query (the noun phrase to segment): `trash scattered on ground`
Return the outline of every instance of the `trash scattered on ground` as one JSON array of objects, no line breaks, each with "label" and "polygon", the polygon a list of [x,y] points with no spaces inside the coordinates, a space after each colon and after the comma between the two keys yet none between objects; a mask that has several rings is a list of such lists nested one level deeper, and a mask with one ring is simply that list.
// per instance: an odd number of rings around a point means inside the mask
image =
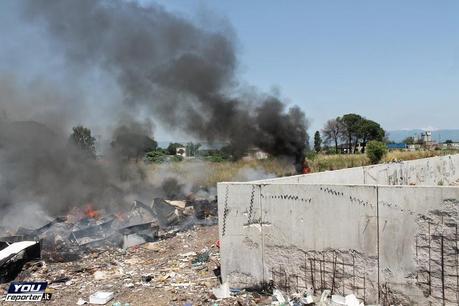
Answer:
[{"label": "trash scattered on ground", "polygon": [[193,266],[198,266],[209,261],[209,257],[210,251],[208,250],[204,250],[197,254],[196,256],[192,261]]},{"label": "trash scattered on ground", "polygon": [[[106,245],[88,249],[78,254],[79,260],[56,261],[34,260],[25,263],[15,281],[42,280],[47,281],[53,290],[52,300],[59,305],[83,305],[95,302],[113,306],[150,305],[154,297],[154,305],[216,305],[220,306],[239,305],[285,305],[300,306],[312,304],[325,306],[332,305],[330,290],[326,290],[317,296],[308,291],[288,294],[274,288],[271,283],[263,284],[256,288],[234,288],[221,283],[221,276],[218,240],[218,226],[200,226],[196,225],[182,232],[175,229],[158,230],[158,240],[123,249],[122,246]],[[345,303],[338,305],[360,306],[355,296],[338,297],[335,293],[334,299]],[[110,292],[109,296],[93,296],[96,292]],[[0,290],[7,290],[9,283],[0,284]]]}]

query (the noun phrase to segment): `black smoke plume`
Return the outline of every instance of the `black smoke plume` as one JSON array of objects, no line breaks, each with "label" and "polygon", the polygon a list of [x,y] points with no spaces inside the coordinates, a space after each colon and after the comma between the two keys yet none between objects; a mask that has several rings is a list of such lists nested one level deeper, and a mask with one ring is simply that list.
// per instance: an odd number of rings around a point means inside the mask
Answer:
[{"label": "black smoke plume", "polygon": [[[148,119],[153,119],[167,128],[180,131],[198,140],[229,143],[234,157],[239,158],[251,147],[255,146],[275,156],[288,157],[297,164],[301,164],[307,143],[307,121],[303,112],[297,107],[288,108],[276,95],[264,94],[242,84],[238,79],[238,66],[234,36],[229,26],[210,28],[199,26],[156,5],[142,6],[132,1],[110,0],[39,0],[9,1],[0,2],[0,9],[20,11],[21,20],[11,24],[3,24],[6,14],[0,15],[1,32],[0,57],[0,208],[32,201],[45,205],[53,213],[64,213],[66,208],[90,202],[106,206],[114,205],[130,194],[152,196],[151,186],[143,185],[145,173],[124,164],[124,158],[116,158],[116,154],[142,156],[137,153],[157,145],[151,138],[153,125]],[[77,125],[105,125],[113,141],[113,156],[109,164],[83,157],[75,148],[67,146],[70,128]],[[27,43],[31,37],[51,54],[49,64]],[[8,36],[9,31],[15,31],[13,35]]]},{"label": "black smoke plume", "polygon": [[292,158],[297,163],[301,163],[307,142],[306,129],[308,125],[303,113],[295,106],[286,111],[286,107],[277,97],[251,92],[243,95],[237,79],[237,61],[234,41],[230,30],[212,30],[199,27],[189,21],[174,15],[155,5],[144,7],[134,2],[121,1],[67,0],[37,0],[26,2],[26,17],[45,27],[51,34],[56,47],[63,51],[69,63],[82,67],[98,66],[115,77],[122,91],[124,104],[131,111],[147,111],[164,125],[180,130],[201,140],[229,142],[235,158],[240,157],[250,146],[256,146],[272,155]]}]

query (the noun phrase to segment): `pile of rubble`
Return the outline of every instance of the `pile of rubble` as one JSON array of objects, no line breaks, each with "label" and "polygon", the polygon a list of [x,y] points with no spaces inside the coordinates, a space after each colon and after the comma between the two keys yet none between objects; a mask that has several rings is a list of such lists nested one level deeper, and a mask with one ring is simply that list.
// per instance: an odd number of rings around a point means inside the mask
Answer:
[{"label": "pile of rubble", "polygon": [[[105,294],[108,298],[105,304],[114,306],[141,305],[274,305],[306,305],[314,303],[318,305],[345,305],[360,306],[353,297],[328,296],[329,291],[315,298],[306,292],[288,295],[268,285],[250,290],[230,287],[221,283],[218,232],[218,227],[214,225],[210,226],[195,225],[183,231],[172,230],[159,232],[158,240],[130,247],[125,249],[112,246],[105,246],[91,249],[84,253],[78,261],[52,262],[40,259],[26,263],[15,281],[48,281],[52,294],[52,299],[46,303],[57,305],[83,305],[89,303],[94,296]],[[10,285],[6,283],[0,286],[1,291],[5,292]]]},{"label": "pile of rubble", "polygon": [[[113,294],[107,305],[240,305],[272,304],[272,298],[270,294],[264,295],[254,292],[249,292],[233,289],[231,296],[223,298],[216,296],[214,292],[220,286],[218,236],[218,226],[203,226],[195,225],[187,230],[179,232],[172,231],[166,232],[156,242],[150,242],[124,249],[107,246],[93,249],[82,255],[78,261],[60,262],[48,262],[44,260],[31,261],[25,264],[20,274],[16,277],[16,281],[42,280],[49,283],[48,287],[52,289],[52,300],[47,303],[58,305],[82,305],[89,302],[91,296],[98,292],[105,292]],[[9,284],[5,283],[0,288],[4,293],[7,289]]]},{"label": "pile of rubble", "polygon": [[48,262],[69,262],[79,260],[89,252],[103,248],[117,248],[126,249],[138,245],[155,241],[161,238],[169,237],[196,224],[208,225],[217,224],[217,206],[216,201],[201,200],[181,201],[169,201],[157,198],[149,205],[136,201],[126,210],[109,213],[103,210],[95,210],[89,205],[83,208],[74,208],[65,217],[58,217],[37,228],[32,229],[23,227],[13,229],[0,227],[0,282],[12,281],[25,263],[35,259],[42,259]]}]

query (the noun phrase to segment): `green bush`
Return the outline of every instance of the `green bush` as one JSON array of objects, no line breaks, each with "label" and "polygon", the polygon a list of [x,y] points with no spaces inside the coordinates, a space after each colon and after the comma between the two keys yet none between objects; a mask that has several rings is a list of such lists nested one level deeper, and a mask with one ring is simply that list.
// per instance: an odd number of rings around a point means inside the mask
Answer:
[{"label": "green bush", "polygon": [[228,161],[229,157],[224,154],[220,153],[213,153],[213,154],[206,156],[205,159],[206,160],[210,162],[214,162],[216,163]]},{"label": "green bush", "polygon": [[366,152],[367,156],[372,164],[376,164],[380,162],[382,159],[387,153],[388,152],[386,144],[382,142],[378,141],[371,141],[367,143],[366,148]]},{"label": "green bush", "polygon": [[175,155],[171,157],[170,160],[172,162],[179,162],[183,161],[184,158],[181,156],[179,155]]},{"label": "green bush", "polygon": [[151,151],[146,154],[145,156],[145,160],[156,163],[163,163],[167,160],[167,156],[166,155],[163,151],[157,150],[153,151]]}]

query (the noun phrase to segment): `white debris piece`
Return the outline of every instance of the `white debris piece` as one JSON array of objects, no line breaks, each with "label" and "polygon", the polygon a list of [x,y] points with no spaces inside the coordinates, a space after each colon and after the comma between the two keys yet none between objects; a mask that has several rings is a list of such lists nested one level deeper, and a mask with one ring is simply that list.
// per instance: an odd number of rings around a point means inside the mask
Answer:
[{"label": "white debris piece", "polygon": [[305,304],[310,304],[314,302],[313,297],[311,295],[307,295],[306,297],[302,299],[302,303]]},{"label": "white debris piece", "polygon": [[276,289],[274,289],[273,292],[273,297],[275,297],[277,303],[274,304],[284,304],[286,301],[280,290]]},{"label": "white debris piece", "polygon": [[228,283],[224,283],[218,288],[211,289],[216,298],[219,299],[229,298],[231,295]]},{"label": "white debris piece", "polygon": [[113,299],[114,295],[114,293],[112,292],[108,292],[98,291],[90,296],[89,299],[89,303],[92,304],[100,305],[104,305],[112,299]]},{"label": "white debris piece", "polygon": [[319,302],[319,305],[327,305],[328,301],[328,298],[331,293],[331,291],[327,289],[323,291]]},{"label": "white debris piece", "polygon": [[331,301],[332,301],[331,305],[347,305],[346,302],[346,300],[344,296],[338,295],[332,295]]},{"label": "white debris piece", "polygon": [[178,254],[182,257],[188,257],[195,256],[198,254],[195,252],[187,252],[189,253]]},{"label": "white debris piece", "polygon": [[76,304],[81,306],[82,305],[89,303],[88,302],[81,298],[79,298]]},{"label": "white debris piece", "polygon": [[103,280],[108,278],[108,273],[105,271],[95,271],[93,275],[95,280]]},{"label": "white debris piece", "polygon": [[362,303],[360,303],[356,296],[354,294],[350,294],[345,297],[345,301],[347,306],[359,306],[364,304]]},{"label": "white debris piece", "polygon": [[186,203],[185,201],[175,200],[166,200],[164,201],[176,207],[183,209],[185,209]]},{"label": "white debris piece", "polygon": [[361,306],[365,304],[361,303],[360,303],[356,296],[354,294],[350,294],[346,296],[345,297],[340,295],[332,295],[332,301],[331,305],[337,305],[356,306]]},{"label": "white debris piece", "polygon": [[23,241],[19,242],[13,243],[0,251],[0,260],[1,260],[5,259],[26,249],[33,245],[37,244],[39,242],[35,241]]}]

